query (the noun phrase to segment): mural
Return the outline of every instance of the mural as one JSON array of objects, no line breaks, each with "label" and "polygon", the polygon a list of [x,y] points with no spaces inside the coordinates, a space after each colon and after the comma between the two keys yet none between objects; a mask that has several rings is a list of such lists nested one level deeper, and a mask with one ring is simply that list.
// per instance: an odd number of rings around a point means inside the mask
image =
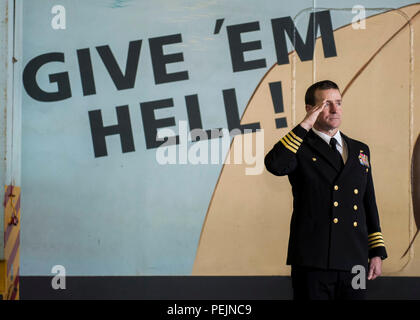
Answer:
[{"label": "mural", "polygon": [[274,1],[196,1],[85,1],[63,0],[59,5],[53,0],[23,2],[23,35],[22,78],[18,80],[22,90],[22,187],[21,275],[50,275],[55,264],[65,266],[67,275],[81,276],[186,275],[287,275],[286,257],[292,202],[290,187],[286,177],[276,177],[265,171],[263,159],[268,150],[304,116],[304,92],[315,80],[332,79],[342,89],[344,109],[342,132],[369,144],[382,229],[389,257],[384,264],[384,275],[420,276],[420,255],[418,242],[420,161],[419,66],[415,58],[420,42],[415,35],[420,31],[420,5],[412,1],[389,1],[383,9],[380,1],[359,1],[360,7],[336,7],[333,1],[318,1],[315,9],[311,0],[301,0],[284,6]]},{"label": "mural", "polygon": [[[335,30],[333,35],[338,56],[325,58],[325,38],[317,40],[314,59],[310,63],[299,60],[299,51],[289,54],[290,65],[273,65],[262,79],[249,102],[242,118],[242,122],[260,121],[264,129],[265,153],[305,116],[304,93],[311,83],[323,79],[334,79],[342,89],[344,116],[342,131],[371,145],[376,193],[389,258],[384,265],[384,274],[419,275],[409,256],[401,257],[413,236],[414,221],[418,221],[418,166],[418,141],[413,156],[413,171],[411,176],[411,156],[413,149],[413,137],[418,135],[419,124],[415,116],[416,70],[413,65],[413,53],[419,44],[411,37],[419,27],[420,6],[415,5],[368,17],[365,30],[355,30],[351,24]],[[287,177],[276,177],[267,172],[258,176],[244,176],[242,167],[225,165],[219,178],[207,215],[194,267],[194,274],[288,274],[288,268],[284,263],[287,251],[288,227],[292,205],[291,191]],[[295,120],[285,129],[277,130],[274,119],[279,115],[274,113],[270,99],[270,85],[281,80],[283,87],[283,98],[291,108],[286,111],[286,118]],[[413,200],[415,220],[411,206],[411,191]],[[227,190],[241,190],[234,195]]]}]

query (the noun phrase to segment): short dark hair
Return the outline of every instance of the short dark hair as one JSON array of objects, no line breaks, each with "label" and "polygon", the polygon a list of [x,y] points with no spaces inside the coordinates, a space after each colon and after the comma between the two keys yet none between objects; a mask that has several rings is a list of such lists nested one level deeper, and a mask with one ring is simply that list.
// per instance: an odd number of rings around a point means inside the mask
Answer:
[{"label": "short dark hair", "polygon": [[314,106],[315,104],[315,92],[318,88],[320,90],[335,89],[339,90],[339,88],[335,82],[328,80],[324,80],[315,83],[310,86],[307,90],[305,96],[305,104]]}]

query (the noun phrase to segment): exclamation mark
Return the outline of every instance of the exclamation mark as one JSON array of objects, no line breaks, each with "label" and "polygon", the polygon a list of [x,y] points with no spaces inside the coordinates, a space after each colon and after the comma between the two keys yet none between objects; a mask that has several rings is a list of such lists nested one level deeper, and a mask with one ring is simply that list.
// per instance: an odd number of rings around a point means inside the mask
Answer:
[{"label": "exclamation mark", "polygon": [[[284,111],[283,98],[281,81],[277,81],[279,82],[273,82],[269,83],[269,86],[273,103],[275,113],[283,113]],[[281,117],[275,119],[276,128],[283,128],[287,127],[287,122],[286,117]]]}]

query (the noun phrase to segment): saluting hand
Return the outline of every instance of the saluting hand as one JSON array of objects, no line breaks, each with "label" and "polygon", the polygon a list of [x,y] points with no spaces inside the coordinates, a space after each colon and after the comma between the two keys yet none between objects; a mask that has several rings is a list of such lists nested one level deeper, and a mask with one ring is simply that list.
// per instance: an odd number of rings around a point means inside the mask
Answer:
[{"label": "saluting hand", "polygon": [[314,106],[308,105],[306,105],[307,113],[305,117],[300,124],[302,127],[308,131],[312,128],[318,117],[318,116],[323,110],[326,105],[328,99],[324,99],[322,102]]}]

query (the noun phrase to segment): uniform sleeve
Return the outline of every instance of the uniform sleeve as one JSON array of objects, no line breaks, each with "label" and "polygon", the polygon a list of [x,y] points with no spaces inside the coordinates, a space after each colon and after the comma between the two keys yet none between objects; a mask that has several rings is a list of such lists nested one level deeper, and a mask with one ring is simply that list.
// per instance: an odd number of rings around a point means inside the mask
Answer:
[{"label": "uniform sleeve", "polygon": [[375,195],[373,180],[372,175],[372,171],[370,155],[370,151],[367,146],[367,153],[369,160],[369,168],[367,168],[368,172],[367,183],[366,191],[363,199],[366,215],[367,228],[368,234],[368,238],[369,258],[378,256],[383,259],[387,259],[387,254],[383,237],[381,231],[379,218]]},{"label": "uniform sleeve", "polygon": [[271,173],[278,176],[288,175],[296,169],[297,165],[296,153],[297,153],[305,136],[309,132],[301,126],[297,125],[276,143],[270,151],[266,154],[264,161],[266,169]]}]

